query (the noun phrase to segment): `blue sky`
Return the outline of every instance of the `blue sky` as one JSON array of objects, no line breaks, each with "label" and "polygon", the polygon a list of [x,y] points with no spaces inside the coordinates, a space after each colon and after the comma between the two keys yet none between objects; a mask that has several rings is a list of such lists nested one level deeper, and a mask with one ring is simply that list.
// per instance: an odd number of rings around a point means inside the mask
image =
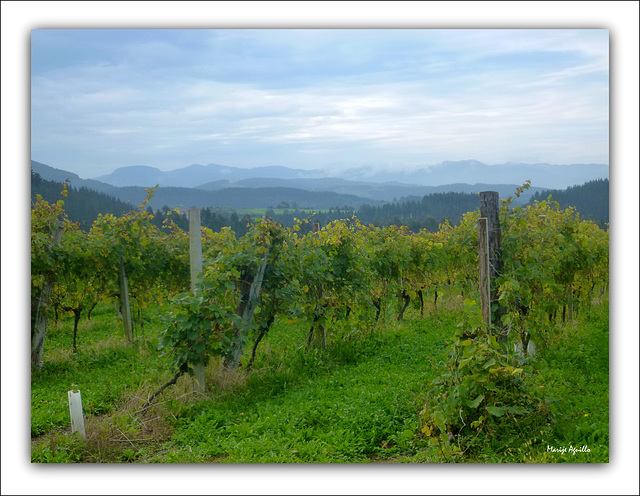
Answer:
[{"label": "blue sky", "polygon": [[609,31],[605,29],[240,29],[139,29],[34,29],[31,34],[31,158],[91,178],[123,166],[150,165],[167,171],[196,163],[213,163],[242,167],[281,165],[290,167],[338,169],[360,167],[395,169],[431,165],[447,160],[475,159],[491,164],[508,162],[609,163]]}]

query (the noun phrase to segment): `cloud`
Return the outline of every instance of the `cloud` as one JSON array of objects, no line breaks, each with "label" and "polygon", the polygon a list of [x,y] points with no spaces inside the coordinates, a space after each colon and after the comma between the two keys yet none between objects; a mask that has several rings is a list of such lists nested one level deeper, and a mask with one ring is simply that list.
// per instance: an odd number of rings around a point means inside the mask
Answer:
[{"label": "cloud", "polygon": [[[47,30],[32,37],[32,145],[46,163],[48,154],[87,164],[85,156],[99,157],[102,168],[141,163],[172,169],[193,162],[207,163],[224,158],[231,165],[297,165],[303,158],[310,168],[350,160],[356,165],[384,161],[403,163],[419,161],[426,163],[472,157],[486,162],[508,155],[525,162],[534,155],[545,161],[570,161],[587,136],[593,161],[606,161],[608,150],[608,34],[606,30],[124,30],[88,32]],[[45,62],[43,55],[54,53],[57,63]],[[74,151],[84,158],[73,159]]]}]

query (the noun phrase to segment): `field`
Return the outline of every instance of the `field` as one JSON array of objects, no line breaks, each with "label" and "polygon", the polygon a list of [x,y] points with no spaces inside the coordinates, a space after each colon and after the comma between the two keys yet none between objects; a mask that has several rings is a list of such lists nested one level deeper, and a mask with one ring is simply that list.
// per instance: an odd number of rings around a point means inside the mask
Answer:
[{"label": "field", "polygon": [[[148,410],[142,409],[147,398],[170,377],[165,359],[157,350],[157,337],[162,329],[162,307],[143,311],[144,333],[138,330],[135,346],[127,344],[112,304],[100,304],[78,330],[78,352],[72,353],[73,317],[63,316],[50,328],[44,354],[44,369],[32,375],[31,408],[32,462],[149,463],[344,463],[538,462],[609,462],[609,356],[608,301],[603,301],[567,324],[558,323],[530,363],[535,371],[535,387],[543,392],[548,422],[539,429],[510,429],[504,426],[484,443],[452,459],[425,434],[422,413],[431,383],[446,367],[461,313],[451,301],[449,307],[427,308],[424,318],[410,308],[402,322],[390,317],[365,331],[353,327],[329,336],[326,348],[306,350],[304,343],[308,329],[300,322],[278,321],[262,344],[251,372],[226,369],[214,358],[206,368],[207,394],[197,394],[192,379],[186,375],[163,392]],[[67,390],[81,390],[87,431],[86,440],[70,433]]]},{"label": "field", "polygon": [[306,214],[321,213],[325,213],[329,210],[297,208],[273,208],[272,209],[266,208],[240,209],[235,210],[239,216],[249,215],[252,217],[260,217],[266,214],[267,211],[272,211],[276,215],[282,215],[286,213],[301,212]]}]

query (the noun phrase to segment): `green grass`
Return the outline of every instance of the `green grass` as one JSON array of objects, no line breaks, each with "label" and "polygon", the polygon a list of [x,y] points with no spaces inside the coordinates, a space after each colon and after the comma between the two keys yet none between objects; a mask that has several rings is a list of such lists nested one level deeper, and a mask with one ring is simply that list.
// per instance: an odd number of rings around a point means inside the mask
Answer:
[{"label": "green grass", "polygon": [[[608,305],[596,308],[590,318],[576,325],[571,325],[566,328],[557,343],[542,352],[540,369],[543,383],[550,396],[555,424],[545,444],[559,448],[566,447],[567,451],[563,453],[550,451],[545,453],[547,461],[570,462],[590,461],[595,462],[609,462],[609,318]],[[586,445],[590,453],[573,453],[568,450],[571,445],[576,449]]]},{"label": "green grass", "polygon": [[[189,377],[164,392],[157,400],[158,406],[145,417],[138,412],[141,402],[172,375],[155,349],[154,336],[160,331],[159,308],[145,322],[146,339],[134,347],[126,344],[112,305],[103,305],[95,310],[92,322],[83,321],[79,334],[79,353],[71,354],[72,319],[66,317],[48,333],[43,371],[32,375],[31,415],[32,457],[33,462],[286,463],[442,462],[439,450],[421,435],[420,413],[431,381],[444,370],[448,347],[459,319],[456,313],[444,312],[422,319],[409,313],[403,322],[390,321],[371,330],[353,328],[330,332],[327,349],[305,350],[307,323],[278,322],[260,346],[251,374],[227,372],[214,360],[207,369],[209,392],[204,400],[190,393]],[[591,318],[558,329],[550,345],[535,357],[536,383],[541,395],[549,401],[550,423],[542,432],[523,432],[509,438],[497,436],[501,449],[491,445],[461,461],[476,462],[607,462],[609,437],[608,358],[608,308],[593,309]],[[86,441],[69,435],[68,389],[81,390],[88,434]],[[590,453],[570,453],[569,447],[588,446]],[[547,446],[567,447],[565,455],[547,451]],[[131,407],[132,397],[140,400]]]},{"label": "green grass", "polygon": [[[115,316],[114,305],[101,305],[94,311],[91,321],[83,320],[78,331],[78,353],[72,354],[72,318],[61,318],[59,325],[50,324],[45,343],[43,371],[31,373],[31,436],[35,437],[56,429],[63,429],[69,426],[69,411],[67,394],[69,390],[81,390],[84,413],[89,416],[113,412],[128,393],[134,392],[146,381],[160,382],[166,374],[163,362],[155,351],[155,344],[151,341],[140,340],[137,346],[126,345],[122,325]],[[146,322],[152,336],[158,331],[158,321]]]},{"label": "green grass", "polygon": [[543,429],[509,437],[503,436],[499,439],[500,448],[496,449],[495,445],[489,446],[473,459],[478,462],[575,463],[609,463],[609,311],[607,302],[595,309],[589,316],[561,326],[557,329],[547,348],[542,349],[532,360],[535,371],[531,387],[537,388],[536,396],[545,399],[548,405],[549,422]]},{"label": "green grass", "polygon": [[287,366],[275,373],[253,375],[245,388],[193,406],[184,415],[171,443],[173,454],[169,461],[196,462],[272,462],[283,463],[366,462],[373,458],[410,457],[426,446],[417,435],[419,431],[418,413],[421,409],[424,384],[434,376],[434,369],[427,365],[444,352],[444,338],[450,331],[450,325],[439,325],[435,322],[415,321],[405,326],[392,326],[356,341],[335,343],[326,350],[298,351]]}]

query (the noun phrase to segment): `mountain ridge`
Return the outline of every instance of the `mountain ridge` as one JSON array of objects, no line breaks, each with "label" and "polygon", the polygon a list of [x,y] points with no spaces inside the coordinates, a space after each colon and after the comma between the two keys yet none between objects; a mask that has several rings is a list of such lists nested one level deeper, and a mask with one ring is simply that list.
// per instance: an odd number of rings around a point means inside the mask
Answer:
[{"label": "mountain ridge", "polygon": [[[433,165],[416,167],[412,169],[380,169],[372,167],[359,167],[342,170],[320,169],[307,170],[277,166],[269,166],[250,168],[241,168],[211,163],[207,165],[193,164],[186,167],[165,171],[149,166],[135,166],[121,167],[108,174],[93,179],[117,186],[170,186],[197,187],[218,181],[227,180],[231,183],[259,178],[289,180],[315,180],[328,179],[375,183],[390,183],[414,186],[439,186],[459,182],[459,178],[464,178],[466,184],[513,184],[520,185],[530,179],[533,186],[548,189],[560,189],[583,183],[590,180],[609,178],[609,166],[605,164],[572,164],[562,165],[543,163],[530,164],[514,162],[489,165],[473,159],[458,161],[446,161]],[[304,186],[308,189],[315,189],[308,186]]]},{"label": "mountain ridge", "polygon": [[[283,201],[301,203],[302,197],[313,198],[314,208],[330,208],[347,205],[354,206],[366,203],[376,205],[382,202],[396,202],[422,197],[428,194],[454,192],[474,193],[487,190],[497,191],[502,199],[511,196],[530,177],[523,176],[522,181],[502,182],[472,181],[479,178],[488,179],[486,169],[500,166],[490,166],[474,160],[453,162],[445,162],[432,168],[431,173],[450,180],[464,177],[468,182],[453,182],[437,185],[422,185],[418,178],[426,174],[425,170],[398,171],[386,182],[343,177],[322,177],[319,169],[307,170],[273,166],[244,169],[211,163],[207,165],[193,164],[184,168],[171,171],[162,171],[154,167],[140,165],[119,168],[109,175],[93,179],[83,179],[76,174],[49,166],[35,161],[30,161],[32,169],[46,179],[64,182],[68,177],[74,187],[84,186],[136,204],[140,203],[146,196],[144,189],[158,185],[152,205],[165,198],[171,208],[181,206],[234,206],[238,208],[251,208],[239,206],[242,202],[256,206],[256,202],[261,198],[259,207],[270,207],[264,202],[274,198],[274,190],[286,195],[272,204],[277,204]],[[537,164],[544,174],[548,168],[568,168],[561,172],[575,177],[575,167],[591,169],[592,175],[608,175],[608,167],[603,164],[588,164],[569,166],[552,166],[548,164]],[[525,203],[536,193],[545,189],[559,189],[539,186],[534,185],[518,199],[518,203]],[[319,201],[316,194],[326,193],[324,202]],[[515,179],[515,177],[502,173],[502,179]],[[590,175],[583,175],[582,183],[591,180]],[[380,179],[385,177],[378,170],[375,177]],[[479,174],[470,174],[473,169]],[[180,186],[186,183],[195,186]],[[512,163],[508,167],[519,167]],[[197,199],[197,204],[189,204]],[[338,203],[328,204],[330,200]],[[111,184],[104,179],[117,183]]]}]

